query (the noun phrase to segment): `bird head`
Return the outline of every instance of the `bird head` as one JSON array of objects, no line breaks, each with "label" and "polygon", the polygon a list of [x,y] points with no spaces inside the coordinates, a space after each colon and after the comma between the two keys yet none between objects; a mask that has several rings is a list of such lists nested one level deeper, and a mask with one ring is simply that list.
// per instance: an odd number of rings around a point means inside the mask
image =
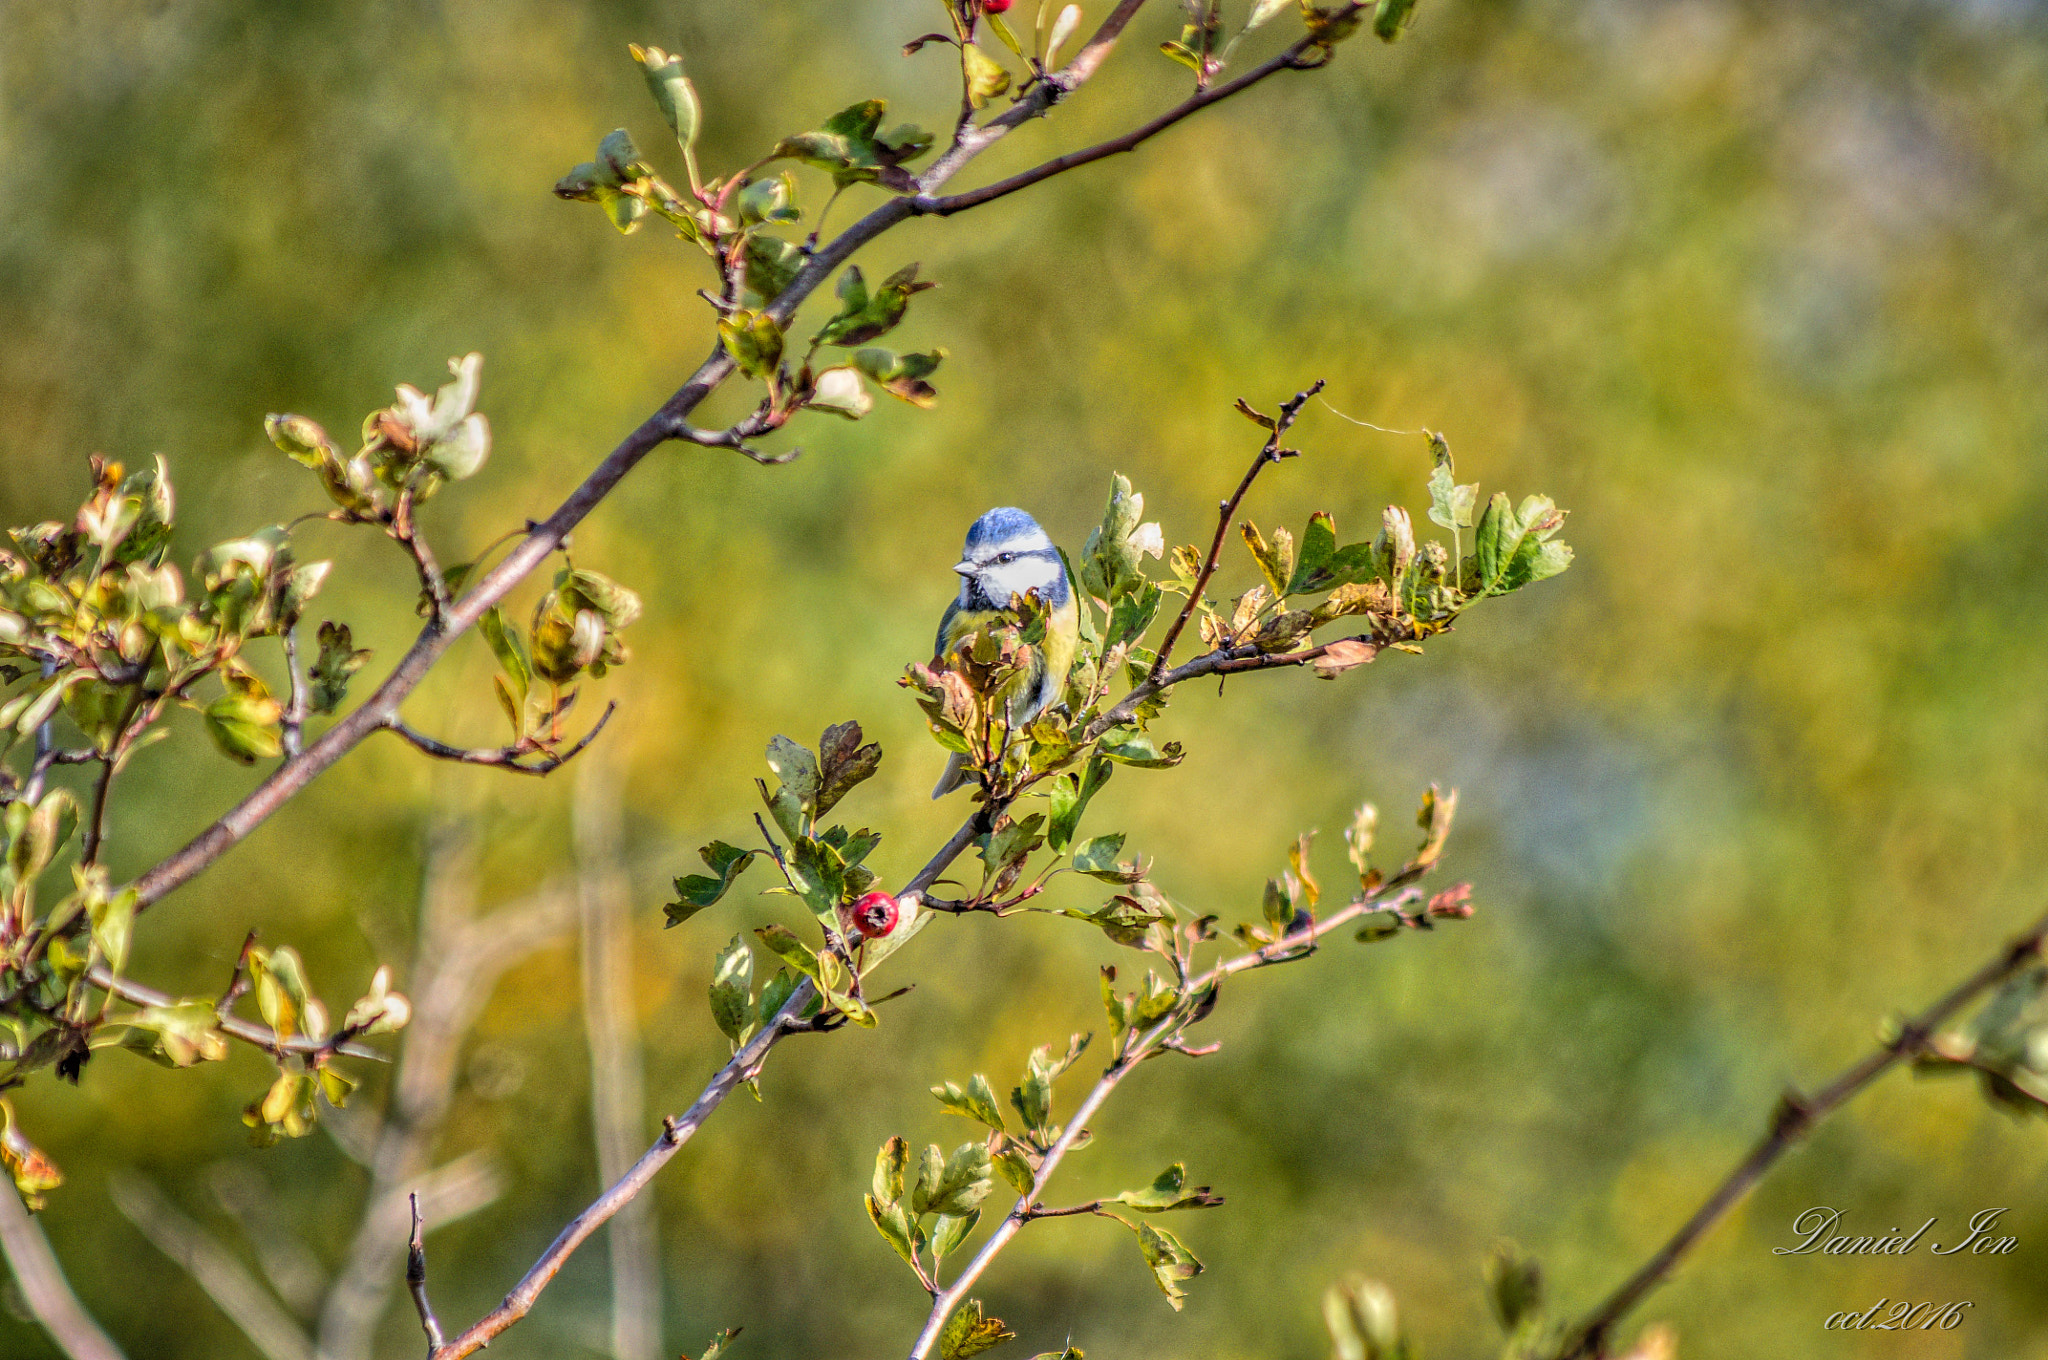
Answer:
[{"label": "bird head", "polygon": [[1006,606],[1011,598],[1035,591],[1041,600],[1055,607],[1065,602],[1068,588],[1061,558],[1046,533],[1029,514],[1017,508],[1003,507],[989,510],[970,526],[963,548],[961,561],[953,568],[963,578],[958,602],[962,608],[999,609]]}]

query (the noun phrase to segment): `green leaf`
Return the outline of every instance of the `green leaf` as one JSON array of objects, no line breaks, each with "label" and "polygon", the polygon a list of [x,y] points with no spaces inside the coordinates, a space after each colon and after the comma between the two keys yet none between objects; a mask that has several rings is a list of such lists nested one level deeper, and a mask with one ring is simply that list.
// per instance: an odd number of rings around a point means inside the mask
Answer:
[{"label": "green leaf", "polygon": [[[861,346],[893,329],[905,316],[911,295],[937,286],[934,282],[917,280],[919,266],[914,263],[894,273],[870,294],[857,266],[848,266],[842,274],[838,290],[842,309],[815,334],[813,343],[849,347]],[[864,365],[857,353],[855,365],[874,378],[876,370],[909,363],[878,349]],[[908,372],[907,368],[886,377],[876,377],[877,382],[889,388],[892,379]],[[936,368],[940,356],[934,354],[918,378]],[[881,355],[894,362],[884,366]]]},{"label": "green leaf", "polygon": [[784,736],[778,734],[769,744],[766,755],[767,762],[778,778],[782,787],[790,792],[808,813],[816,813],[821,774],[817,758],[806,748]]},{"label": "green leaf", "polygon": [[118,976],[124,971],[128,957],[134,917],[139,899],[137,890],[130,888],[109,896],[96,892],[89,903],[88,910],[92,942],[111,970]]},{"label": "green leaf", "polygon": [[[731,1328],[722,1331],[712,1338],[698,1360],[717,1360],[741,1329]],[[686,1355],[682,1360],[690,1360]]]},{"label": "green leaf", "polygon": [[1484,1271],[1489,1297],[1496,1319],[1505,1333],[1513,1333],[1527,1319],[1540,1315],[1543,1305],[1542,1273],[1539,1262],[1510,1240],[1495,1243],[1485,1260]]},{"label": "green leaf", "polygon": [[[1145,949],[1151,946],[1150,930],[1153,926],[1172,918],[1164,910],[1150,906],[1129,895],[1119,894],[1091,913],[1077,908],[1069,909],[1063,914],[1097,925],[1113,943],[1135,949]],[[1149,885],[1141,885],[1140,892],[1149,889]]]},{"label": "green leaf", "polygon": [[[945,1162],[937,1183],[922,1195],[924,1211],[955,1217],[974,1213],[992,1189],[992,1165],[990,1155],[985,1143],[975,1142],[959,1146]],[[920,1191],[926,1190],[921,1176]]]},{"label": "green leaf", "polygon": [[778,968],[776,972],[762,988],[756,1003],[755,1014],[758,1023],[766,1025],[780,1012],[797,990],[799,985],[797,978],[786,970]]},{"label": "green leaf", "polygon": [[992,1089],[984,1075],[977,1073],[971,1079],[965,1091],[951,1082],[930,1088],[932,1093],[948,1111],[976,1120],[999,1132],[1005,1132],[1006,1128]]},{"label": "green leaf", "polygon": [[913,1218],[919,1218],[930,1212],[932,1199],[938,1192],[945,1175],[945,1156],[937,1144],[927,1144],[920,1155],[918,1174],[911,1186],[907,1203]]},{"label": "green leaf", "polygon": [[714,973],[709,989],[710,1006],[718,1029],[736,1044],[743,1043],[751,1035],[755,1022],[751,995],[753,956],[743,937],[736,935],[715,960]]},{"label": "green leaf", "polygon": [[855,351],[854,366],[891,395],[921,409],[928,409],[936,403],[938,393],[926,379],[938,368],[948,352],[941,347],[927,353],[900,354],[879,347],[869,347]]},{"label": "green leaf", "polygon": [[1202,1273],[1203,1266],[1178,1238],[1171,1233],[1145,1222],[1132,1225],[1137,1235],[1141,1251],[1156,1280],[1171,1306],[1178,1312],[1182,1307],[1186,1295],[1179,1283]]},{"label": "green leaf", "polygon": [[1079,774],[1067,773],[1056,777],[1051,788],[1047,843],[1054,852],[1062,851],[1071,841],[1089,802],[1108,780],[1113,770],[1110,758],[1097,751]]},{"label": "green leaf", "polygon": [[683,149],[689,152],[695,145],[701,116],[701,106],[693,84],[682,73],[681,56],[672,56],[657,48],[644,48],[629,44],[629,52],[641,66],[650,92]]},{"label": "green leaf", "polygon": [[889,1139],[878,1152],[872,1183],[872,1193],[875,1200],[886,1205],[896,1204],[903,1199],[908,1156],[905,1140],[898,1136]]},{"label": "green leaf", "polygon": [[754,931],[769,949],[798,972],[823,987],[820,957],[788,929],[780,925],[771,925]]},{"label": "green leaf", "polygon": [[1135,883],[1143,877],[1143,870],[1135,865],[1120,865],[1115,858],[1121,853],[1126,837],[1122,832],[1092,838],[1076,848],[1073,857],[1073,865],[1076,870],[1105,882],[1118,883]]},{"label": "green leaf", "polygon": [[740,309],[719,320],[718,328],[725,348],[743,375],[759,379],[768,377],[778,369],[783,354],[783,335],[773,317],[766,312]]},{"label": "green leaf", "polygon": [[1141,734],[1131,734],[1126,736],[1106,736],[1098,745],[1098,752],[1117,762],[1141,768],[1170,768],[1180,763],[1185,758],[1181,742],[1167,742],[1163,748],[1156,746],[1149,736]]},{"label": "green leaf", "polygon": [[940,1334],[939,1347],[940,1360],[965,1360],[988,1350],[1014,1337],[999,1318],[985,1317],[980,1300],[968,1300],[948,1319]]},{"label": "green leaf", "polygon": [[333,713],[345,699],[350,679],[370,658],[370,649],[354,649],[349,626],[328,621],[321,624],[317,636],[319,650],[317,658],[309,673],[311,712],[318,714]]},{"label": "green leaf", "polygon": [[798,893],[813,913],[829,929],[839,929],[837,910],[844,895],[845,867],[838,854],[830,845],[818,840],[799,838],[792,844],[786,865]]},{"label": "green leaf", "polygon": [[905,124],[882,131],[878,129],[887,106],[883,100],[868,100],[836,113],[820,130],[784,138],[776,145],[773,155],[798,159],[831,173],[838,188],[857,182],[880,182],[901,192],[914,188],[914,180],[898,167],[927,153],[936,142],[932,134],[917,126]]},{"label": "green leaf", "polygon": [[664,906],[668,926],[678,925],[720,900],[737,878],[761,852],[743,850],[723,842],[715,840],[699,850],[700,857],[713,872],[712,876],[690,875],[676,878],[673,884],[679,900]]},{"label": "green leaf", "polygon": [[[1333,517],[1326,512],[1319,511],[1312,515],[1302,537],[1294,569],[1286,585],[1285,593],[1291,595],[1327,589],[1340,582],[1334,566],[1337,548]],[[1359,556],[1370,558],[1368,550]]]},{"label": "green leaf", "polygon": [[1435,462],[1428,486],[1432,503],[1427,517],[1434,523],[1448,530],[1471,526],[1478,487],[1476,483],[1463,486],[1455,485],[1453,460],[1447,444],[1441,435],[1431,432],[1428,437]]},{"label": "green leaf", "polygon": [[756,231],[748,235],[745,249],[746,289],[764,301],[776,299],[789,287],[807,260],[803,250],[792,242],[765,232]]},{"label": "green leaf", "polygon": [[1111,604],[1145,584],[1137,548],[1131,540],[1142,520],[1144,499],[1121,474],[1114,474],[1110,494],[1100,525],[1092,531],[1083,549],[1080,582],[1088,594]]},{"label": "green leaf", "polygon": [[1134,591],[1120,598],[1113,606],[1104,636],[1103,646],[1107,649],[1120,645],[1133,646],[1141,639],[1156,617],[1162,600],[1162,592],[1157,585],[1147,581]]},{"label": "green leaf", "polygon": [[868,1213],[878,1230],[902,1259],[915,1268],[919,1234],[903,1205],[896,1203],[881,1204],[872,1194],[864,1197]]},{"label": "green leaf", "polygon": [[1373,24],[1374,33],[1384,42],[1391,43],[1398,41],[1405,33],[1412,21],[1417,0],[1378,0],[1374,13]]},{"label": "green leaf", "polygon": [[1014,1144],[1006,1144],[1003,1150],[993,1155],[992,1162],[994,1168],[1019,1195],[1031,1192],[1034,1182],[1034,1172],[1028,1156]]},{"label": "green leaf", "polygon": [[265,1022],[283,1039],[302,1033],[315,1038],[307,1023],[310,998],[300,957],[288,946],[271,951],[251,949],[248,957],[250,974],[259,1011]]},{"label": "green leaf", "polygon": [[1125,1191],[1114,1197],[1115,1201],[1142,1213],[1157,1213],[1187,1209],[1214,1207],[1225,1202],[1222,1196],[1213,1194],[1207,1186],[1186,1188],[1184,1164],[1175,1163],[1159,1174],[1151,1185],[1143,1190]]},{"label": "green leaf", "polygon": [[956,1249],[976,1227],[981,1216],[978,1210],[962,1216],[942,1215],[933,1224],[930,1241],[930,1248],[935,1264]]},{"label": "green leaf", "polygon": [[985,106],[989,101],[1009,88],[1011,76],[1004,67],[981,51],[977,45],[970,42],[961,44],[963,75],[967,97],[972,108],[979,109]]}]

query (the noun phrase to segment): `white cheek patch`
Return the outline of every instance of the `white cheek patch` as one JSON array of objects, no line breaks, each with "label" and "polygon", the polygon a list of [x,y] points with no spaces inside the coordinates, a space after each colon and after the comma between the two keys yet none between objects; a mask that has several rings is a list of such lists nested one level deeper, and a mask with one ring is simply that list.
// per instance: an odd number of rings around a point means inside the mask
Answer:
[{"label": "white cheek patch", "polygon": [[1042,598],[1048,595],[1061,570],[1058,563],[1036,558],[1029,558],[989,569],[983,576],[990,596],[998,603],[1006,603],[1011,596],[1019,596],[1036,589]]}]

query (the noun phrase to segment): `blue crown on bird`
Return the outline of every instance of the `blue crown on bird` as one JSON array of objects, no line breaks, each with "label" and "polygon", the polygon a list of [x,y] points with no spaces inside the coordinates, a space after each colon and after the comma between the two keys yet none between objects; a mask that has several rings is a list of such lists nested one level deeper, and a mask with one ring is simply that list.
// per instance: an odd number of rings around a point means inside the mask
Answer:
[{"label": "blue crown on bird", "polygon": [[[1060,699],[1078,642],[1078,611],[1061,556],[1045,531],[1029,513],[1014,507],[998,507],[983,514],[969,527],[955,571],[962,577],[958,593],[942,618],[935,643],[935,658],[942,665],[965,636],[994,624],[1016,625],[1019,621],[1010,601],[1031,594],[1048,608],[1046,639],[1031,657],[1032,674],[1011,705],[1008,717],[1012,729],[1023,726]],[[933,796],[937,798],[965,783],[966,759],[954,755]]]}]

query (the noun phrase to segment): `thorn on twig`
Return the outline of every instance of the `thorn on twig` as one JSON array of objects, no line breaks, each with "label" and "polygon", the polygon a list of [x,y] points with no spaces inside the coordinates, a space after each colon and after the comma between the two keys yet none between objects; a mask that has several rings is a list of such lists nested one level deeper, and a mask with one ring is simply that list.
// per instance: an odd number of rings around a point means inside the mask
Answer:
[{"label": "thorn on twig", "polygon": [[407,1285],[418,1312],[428,1343],[430,1356],[445,1345],[443,1333],[429,1301],[426,1284],[426,1271],[423,1241],[423,1219],[417,1191],[409,1195],[411,1223],[406,1274]]}]

